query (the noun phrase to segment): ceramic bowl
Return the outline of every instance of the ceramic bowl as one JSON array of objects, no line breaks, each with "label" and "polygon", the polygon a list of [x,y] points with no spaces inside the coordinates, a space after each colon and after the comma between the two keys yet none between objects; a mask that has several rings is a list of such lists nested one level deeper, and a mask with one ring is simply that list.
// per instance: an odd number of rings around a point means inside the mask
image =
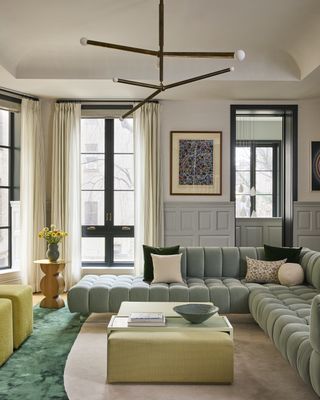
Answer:
[{"label": "ceramic bowl", "polygon": [[199,324],[205,321],[213,315],[219,311],[219,308],[215,306],[206,304],[193,304],[189,304],[179,305],[174,307],[173,310],[176,312],[189,322],[193,324]]}]

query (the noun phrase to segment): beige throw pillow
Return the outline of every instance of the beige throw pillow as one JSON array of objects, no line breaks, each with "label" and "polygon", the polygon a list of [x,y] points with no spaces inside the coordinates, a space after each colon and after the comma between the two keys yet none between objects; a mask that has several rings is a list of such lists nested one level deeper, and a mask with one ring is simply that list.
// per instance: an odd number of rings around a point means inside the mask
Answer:
[{"label": "beige throw pillow", "polygon": [[278,274],[278,278],[281,284],[282,285],[289,286],[293,286],[302,284],[304,280],[304,271],[300,264],[294,263],[284,263],[279,269]]},{"label": "beige throw pillow", "polygon": [[286,259],[281,260],[277,261],[267,261],[252,259],[246,256],[247,266],[247,273],[245,278],[246,282],[265,283],[279,283],[278,275],[278,271],[281,266],[286,262]]},{"label": "beige throw pillow", "polygon": [[168,255],[161,255],[151,254],[154,270],[153,269],[154,278],[152,283],[184,283],[181,273],[181,260],[182,254]]}]

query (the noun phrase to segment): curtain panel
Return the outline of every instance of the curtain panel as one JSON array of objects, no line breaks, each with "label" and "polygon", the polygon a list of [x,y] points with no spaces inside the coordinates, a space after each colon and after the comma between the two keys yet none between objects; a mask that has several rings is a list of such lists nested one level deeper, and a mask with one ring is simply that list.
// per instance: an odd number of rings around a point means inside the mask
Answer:
[{"label": "curtain panel", "polygon": [[81,169],[80,158],[80,139],[81,107],[79,103],[61,103],[55,105],[53,124],[52,182],[51,195],[51,223],[55,225],[59,228],[68,232],[68,235],[60,244],[61,257],[66,261],[66,266],[64,276],[67,290],[76,283],[77,283],[81,276],[81,219],[80,196]]},{"label": "curtain panel", "polygon": [[163,210],[161,164],[160,141],[159,116],[159,104],[155,103],[147,103],[134,113],[135,163],[135,274],[140,275],[143,273],[143,256],[142,245],[161,246],[163,243]]},{"label": "curtain panel", "polygon": [[31,285],[34,292],[40,291],[40,281],[41,275],[40,268],[34,265],[34,260],[44,258],[45,252],[45,245],[44,241],[38,238],[38,232],[45,226],[46,220],[45,166],[44,153],[44,140],[41,127],[40,105],[38,101],[23,99],[21,105],[21,153],[20,180],[21,184],[20,191],[21,213],[21,268],[22,282]]}]

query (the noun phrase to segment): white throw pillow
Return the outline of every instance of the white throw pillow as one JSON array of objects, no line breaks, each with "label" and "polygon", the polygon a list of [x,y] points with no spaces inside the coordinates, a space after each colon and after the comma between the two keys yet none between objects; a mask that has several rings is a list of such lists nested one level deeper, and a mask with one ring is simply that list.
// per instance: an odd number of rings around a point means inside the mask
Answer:
[{"label": "white throw pillow", "polygon": [[300,264],[294,263],[284,263],[279,269],[278,274],[278,278],[281,284],[282,285],[289,286],[293,286],[302,284],[304,281],[304,271]]},{"label": "white throw pillow", "polygon": [[161,255],[151,254],[152,259],[153,263],[153,270],[154,278],[152,283],[184,283],[181,273],[181,260],[182,254],[166,255]]}]

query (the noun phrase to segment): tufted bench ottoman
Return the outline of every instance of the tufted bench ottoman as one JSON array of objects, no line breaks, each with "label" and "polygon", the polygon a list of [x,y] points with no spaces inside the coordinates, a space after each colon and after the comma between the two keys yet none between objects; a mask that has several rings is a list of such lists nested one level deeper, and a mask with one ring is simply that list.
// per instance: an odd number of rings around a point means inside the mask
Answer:
[{"label": "tufted bench ottoman", "polygon": [[25,285],[0,285],[0,298],[7,299],[11,300],[12,306],[13,334],[13,345],[16,350],[23,342],[32,332],[33,326],[33,314],[32,291],[32,287]]},{"label": "tufted bench ottoman", "polygon": [[6,299],[0,299],[0,366],[6,361],[13,352],[13,338],[12,317],[12,304],[10,300]]}]

